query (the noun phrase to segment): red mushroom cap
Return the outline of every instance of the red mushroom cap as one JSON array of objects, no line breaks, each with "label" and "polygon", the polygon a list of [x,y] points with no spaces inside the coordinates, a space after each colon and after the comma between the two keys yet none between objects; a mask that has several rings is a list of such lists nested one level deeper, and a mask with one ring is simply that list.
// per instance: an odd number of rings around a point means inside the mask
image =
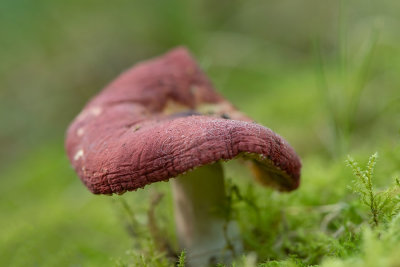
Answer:
[{"label": "red mushroom cap", "polygon": [[143,187],[148,184],[169,179],[201,166],[222,160],[229,160],[241,155],[252,162],[254,172],[259,181],[283,191],[295,190],[299,185],[301,164],[298,156],[284,139],[269,129],[254,123],[218,94],[185,48],[177,48],[158,58],[141,63],[124,73],[87,104],[83,110],[72,123],[67,131],[66,148],[69,159],[84,184],[95,194],[104,194],[121,193]]}]

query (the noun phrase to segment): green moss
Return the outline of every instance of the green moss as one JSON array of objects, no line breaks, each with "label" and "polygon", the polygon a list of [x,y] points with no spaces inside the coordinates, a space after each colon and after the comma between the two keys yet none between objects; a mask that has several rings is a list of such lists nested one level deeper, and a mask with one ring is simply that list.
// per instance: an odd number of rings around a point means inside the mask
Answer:
[{"label": "green moss", "polygon": [[[84,187],[70,167],[63,148],[63,139],[67,125],[89,99],[117,75],[137,61],[162,53],[176,44],[188,45],[220,92],[245,113],[285,137],[301,156],[303,165],[300,189],[288,194],[281,194],[256,185],[247,169],[236,161],[225,164],[229,203],[224,212],[239,223],[245,248],[244,255],[239,256],[234,266],[397,266],[399,261],[400,231],[398,210],[399,194],[394,177],[400,177],[400,97],[400,41],[398,13],[399,1],[392,0],[372,1],[268,1],[156,1],[68,1],[39,0],[35,1],[2,1],[0,11],[0,54],[0,266],[165,266],[184,265],[184,257],[177,247],[169,183],[159,183],[122,196],[93,196]],[[148,224],[148,210],[157,214],[157,220],[150,231]],[[347,154],[352,154],[359,163],[349,160],[356,175],[344,164]],[[152,196],[160,194],[164,196],[158,205],[151,206]],[[373,151],[379,151],[379,160],[374,166],[375,156],[366,162]],[[162,232],[161,245],[152,238],[159,237]]]}]

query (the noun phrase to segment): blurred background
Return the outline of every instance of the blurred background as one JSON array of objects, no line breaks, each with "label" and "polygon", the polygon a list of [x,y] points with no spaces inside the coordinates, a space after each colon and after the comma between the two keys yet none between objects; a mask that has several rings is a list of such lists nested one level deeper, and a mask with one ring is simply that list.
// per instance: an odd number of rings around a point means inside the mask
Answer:
[{"label": "blurred background", "polygon": [[[378,150],[393,157],[391,172],[400,161],[400,156],[393,151],[399,148],[400,108],[400,2],[393,0],[374,1],[370,0],[327,1],[253,0],[188,1],[178,0],[116,1],[2,0],[0,6],[0,241],[0,266],[55,266],[61,264],[91,266],[109,265],[110,258],[121,256],[131,245],[108,197],[92,196],[83,186],[70,167],[63,148],[64,134],[68,125],[87,101],[120,73],[139,61],[159,55],[178,45],[187,46],[222,94],[247,114],[285,137],[302,156],[304,164],[304,185],[317,164],[320,169],[350,153],[371,153]],[[137,202],[137,210],[146,210],[147,204]]]}]

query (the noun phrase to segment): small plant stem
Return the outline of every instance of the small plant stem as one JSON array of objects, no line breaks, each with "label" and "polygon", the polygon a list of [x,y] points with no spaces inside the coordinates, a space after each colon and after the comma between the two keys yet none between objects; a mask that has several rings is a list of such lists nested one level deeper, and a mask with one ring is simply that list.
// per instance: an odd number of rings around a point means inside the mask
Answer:
[{"label": "small plant stem", "polygon": [[185,262],[186,252],[183,250],[180,255],[178,259],[177,267],[185,267]]},{"label": "small plant stem", "polygon": [[372,183],[372,177],[374,168],[376,161],[377,154],[375,154],[370,157],[365,173],[367,180],[367,189],[369,193],[370,203],[370,207],[373,217],[374,227],[378,226],[379,222],[378,215],[378,204],[376,201],[374,190]]},{"label": "small plant stem", "polygon": [[137,238],[139,235],[138,229],[140,228],[139,223],[136,219],[133,212],[131,208],[123,197],[119,197],[118,199],[121,204],[124,211],[127,215],[129,223],[128,231],[133,238]]},{"label": "small plant stem", "polygon": [[369,193],[370,203],[370,208],[373,218],[374,226],[377,227],[379,223],[376,204],[375,198],[372,185],[371,178],[372,177],[368,177],[367,182],[367,188]]}]

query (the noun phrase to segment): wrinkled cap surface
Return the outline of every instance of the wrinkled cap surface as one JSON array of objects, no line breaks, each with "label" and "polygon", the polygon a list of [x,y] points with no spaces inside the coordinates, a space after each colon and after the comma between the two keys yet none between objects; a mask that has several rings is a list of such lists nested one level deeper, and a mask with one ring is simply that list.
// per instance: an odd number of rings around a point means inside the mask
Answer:
[{"label": "wrinkled cap surface", "polygon": [[269,129],[253,122],[215,91],[212,85],[186,49],[179,47],[160,57],[138,64],[121,75],[90,101],[70,125],[66,138],[66,149],[70,161],[84,184],[95,194],[110,194],[131,191],[149,184],[175,177],[201,166],[223,160],[229,160],[240,156],[248,160],[258,181],[282,191],[291,191],[299,186],[301,164],[299,158],[289,144],[281,137]]}]

